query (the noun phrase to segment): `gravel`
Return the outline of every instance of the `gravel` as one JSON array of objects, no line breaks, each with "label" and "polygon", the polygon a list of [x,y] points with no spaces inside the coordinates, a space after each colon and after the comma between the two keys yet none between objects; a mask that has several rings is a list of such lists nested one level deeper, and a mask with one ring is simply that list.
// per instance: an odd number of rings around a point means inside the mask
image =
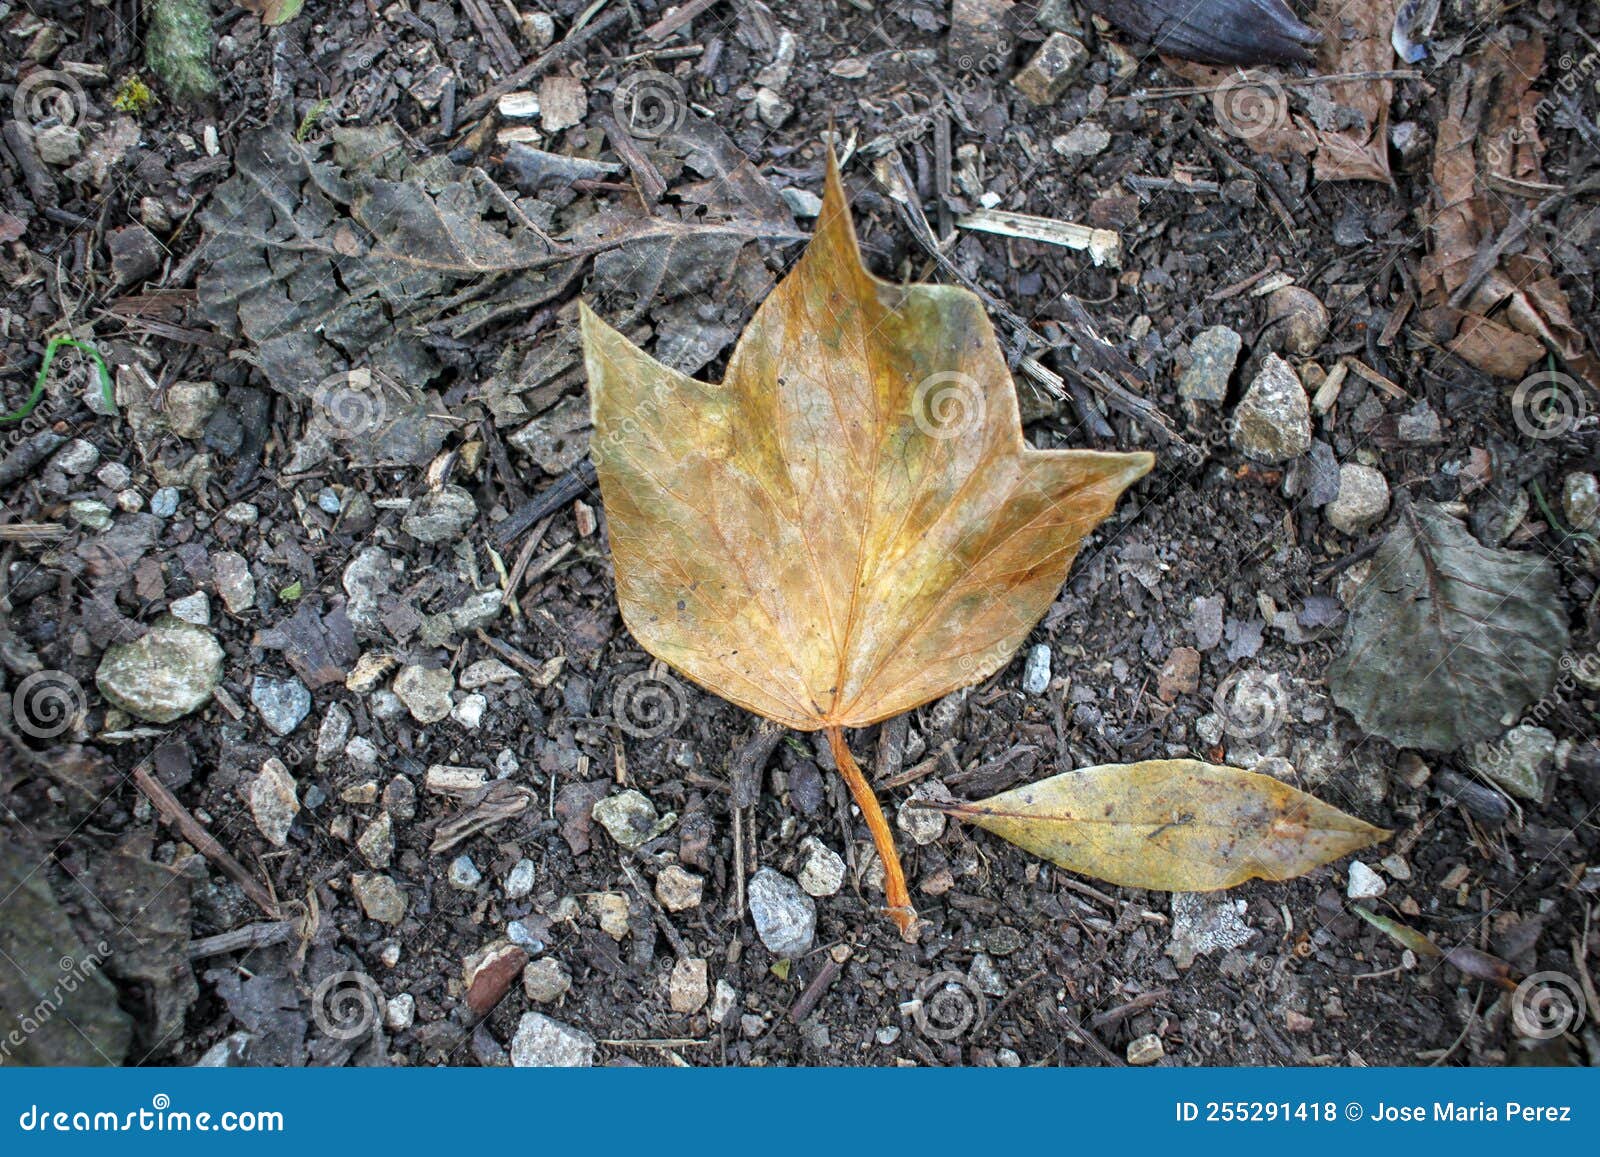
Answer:
[{"label": "gravel", "polygon": [[300,678],[292,676],[282,679],[258,675],[252,681],[251,700],[266,726],[276,734],[282,736],[292,733],[311,711],[313,697]]},{"label": "gravel", "polygon": [[792,879],[764,866],[752,876],[748,886],[749,909],[759,938],[770,951],[781,957],[795,957],[810,949],[814,938],[816,922],[815,902]]},{"label": "gravel", "polygon": [[1180,374],[1177,386],[1180,397],[1200,401],[1219,403],[1226,400],[1230,379],[1242,347],[1241,336],[1230,327],[1219,325],[1200,332],[1189,347],[1191,362]]},{"label": "gravel", "polygon": [[536,1012],[523,1013],[510,1048],[511,1064],[516,1067],[590,1067],[593,1063],[596,1042],[588,1034]]},{"label": "gravel", "polygon": [[423,724],[437,723],[449,716],[453,705],[450,696],[455,684],[451,674],[447,669],[410,665],[402,668],[393,681],[392,690],[417,722]]},{"label": "gravel", "polygon": [[1359,534],[1377,524],[1389,510],[1390,490],[1384,475],[1376,469],[1356,463],[1345,463],[1340,468],[1338,496],[1324,508],[1325,516],[1334,528],[1348,535]]},{"label": "gravel", "polygon": [[223,677],[223,650],[210,630],[172,618],[165,618],[135,642],[108,646],[97,671],[96,684],[110,702],[135,716],[156,723],[169,723],[207,704]]},{"label": "gravel", "polygon": [[252,816],[259,831],[274,847],[285,847],[291,827],[300,810],[296,783],[282,762],[275,758],[269,758],[263,765],[260,772],[251,782],[248,795]]},{"label": "gravel", "polygon": [[1283,463],[1305,454],[1310,449],[1312,429],[1309,402],[1295,370],[1277,354],[1269,354],[1234,412],[1233,445],[1248,458],[1267,464]]}]

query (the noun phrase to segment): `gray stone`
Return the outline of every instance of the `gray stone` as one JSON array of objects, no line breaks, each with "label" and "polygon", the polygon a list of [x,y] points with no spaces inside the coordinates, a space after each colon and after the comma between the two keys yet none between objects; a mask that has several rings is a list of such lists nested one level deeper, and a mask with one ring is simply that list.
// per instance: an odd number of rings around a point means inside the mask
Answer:
[{"label": "gray stone", "polygon": [[936,842],[944,833],[946,826],[946,817],[942,812],[917,806],[921,802],[949,802],[954,798],[943,783],[937,780],[929,780],[917,786],[906,800],[902,802],[897,812],[896,825],[915,845],[924,846]]},{"label": "gray stone", "polygon": [[757,90],[754,103],[758,117],[769,127],[775,129],[780,128],[793,114],[795,105],[783,99],[777,92],[769,88],[763,87]]},{"label": "gray stone", "polygon": [[846,866],[842,858],[824,843],[815,837],[806,837],[801,844],[801,867],[798,874],[798,883],[805,892],[814,897],[822,897],[834,895],[840,890],[845,876]]},{"label": "gray stone", "polygon": [[150,500],[150,511],[159,517],[168,518],[173,516],[179,507],[180,499],[180,493],[175,487],[162,487],[155,491]]},{"label": "gray stone", "polygon": [[388,867],[391,862],[394,850],[393,822],[388,812],[381,812],[363,831],[357,840],[357,847],[370,867],[381,870]]},{"label": "gray stone", "polygon": [[699,906],[703,897],[704,879],[676,864],[672,864],[662,869],[655,881],[655,896],[665,909],[672,912],[685,911]]},{"label": "gray stone", "polygon": [[968,971],[968,977],[984,993],[991,996],[1002,997],[1006,995],[1007,989],[1004,980],[996,963],[988,953],[980,951],[975,954]]},{"label": "gray stone", "polygon": [[256,597],[255,582],[247,560],[238,553],[224,551],[212,555],[211,564],[218,593],[230,613],[237,614],[254,606]]},{"label": "gray stone", "polygon": [[93,531],[103,531],[109,528],[112,522],[111,509],[104,503],[95,499],[81,499],[72,501],[68,506],[68,516],[73,523]]},{"label": "gray stone", "polygon": [[391,925],[398,924],[404,917],[406,909],[406,898],[393,879],[386,875],[374,875],[358,874],[352,878],[352,891],[369,919]]},{"label": "gray stone", "polygon": [[96,478],[110,490],[117,491],[125,489],[132,480],[132,473],[126,466],[119,462],[107,462],[96,472]]},{"label": "gray stone", "polygon": [[394,567],[387,553],[376,547],[367,547],[359,552],[342,572],[342,584],[348,598],[346,612],[354,626],[370,634],[379,634],[383,630],[380,616],[383,610],[383,599],[391,593],[394,579]]},{"label": "gray stone", "polygon": [[523,920],[514,920],[507,923],[506,930],[508,939],[530,955],[544,951],[545,944],[538,936],[530,923]]},{"label": "gray stone", "polygon": [[468,891],[474,890],[482,880],[482,874],[468,855],[462,854],[450,862],[447,872],[447,879],[451,886],[459,890]]},{"label": "gray stone", "polygon": [[748,886],[749,909],[758,935],[765,946],[776,955],[786,957],[799,956],[810,948],[815,934],[816,916],[815,902],[792,880],[768,867],[761,867],[752,877]]},{"label": "gray stone", "polygon": [[1338,496],[1324,508],[1324,514],[1334,528],[1348,535],[1359,534],[1379,522],[1389,509],[1390,491],[1386,479],[1377,469],[1348,461],[1341,466]]},{"label": "gray stone", "polygon": [[109,702],[135,716],[156,723],[169,723],[205,705],[222,679],[224,652],[210,631],[170,617],[162,620],[135,642],[108,646],[97,671],[96,683]]},{"label": "gray stone", "polygon": [[1347,895],[1350,899],[1375,899],[1384,895],[1387,889],[1387,883],[1371,867],[1359,860],[1354,860],[1350,863],[1348,872]]},{"label": "gray stone", "polygon": [[191,594],[172,601],[169,605],[169,610],[172,615],[181,621],[202,627],[209,626],[211,619],[209,598],[204,591],[196,591]]},{"label": "gray stone", "polygon": [[511,1062],[514,1067],[592,1067],[596,1042],[587,1034],[536,1012],[523,1013],[510,1048]]},{"label": "gray stone", "polygon": [[280,736],[287,735],[294,731],[310,712],[312,705],[311,693],[296,675],[281,680],[257,674],[252,683],[251,700],[268,728]]},{"label": "gray stone", "polygon": [[72,439],[53,455],[48,468],[75,477],[83,475],[94,469],[100,458],[100,452],[95,445],[83,439]]},{"label": "gray stone", "polygon": [[1529,724],[1512,727],[1498,742],[1480,742],[1467,749],[1465,763],[1515,797],[1532,802],[1539,802],[1545,799],[1555,777],[1557,743],[1554,734],[1545,728]]},{"label": "gray stone", "polygon": [[153,276],[160,270],[166,255],[166,250],[155,236],[141,224],[134,223],[112,230],[107,235],[106,242],[110,255],[113,279],[117,285],[125,287]]},{"label": "gray stone", "polygon": [[329,706],[325,713],[318,731],[315,752],[316,761],[320,763],[330,762],[343,751],[351,736],[353,721],[350,711],[343,704],[335,702]]},{"label": "gray stone", "polygon": [[413,537],[425,543],[453,542],[459,540],[478,515],[476,504],[471,494],[461,486],[447,485],[414,501],[401,523],[401,528]]},{"label": "gray stone", "polygon": [[536,880],[536,865],[529,859],[523,858],[518,860],[506,877],[503,886],[507,899],[521,899],[531,894]]},{"label": "gray stone", "polygon": [[738,992],[726,980],[719,978],[714,986],[709,1015],[713,1024],[723,1024],[738,1004]]},{"label": "gray stone", "polygon": [[1220,644],[1224,636],[1224,620],[1225,598],[1219,595],[1197,597],[1192,604],[1190,627],[1194,635],[1196,649],[1203,652],[1211,650]]},{"label": "gray stone", "polygon": [[330,515],[338,515],[342,509],[342,502],[337,492],[330,487],[322,487],[317,496],[317,502],[319,509]]},{"label": "gray stone", "polygon": [[253,818],[262,835],[276,847],[285,847],[290,829],[300,809],[295,782],[282,762],[275,758],[269,758],[263,765],[259,774],[251,781],[248,798]]},{"label": "gray stone", "polygon": [[821,197],[806,190],[794,187],[786,187],[779,192],[788,206],[797,217],[814,218],[820,214],[822,207]]},{"label": "gray stone", "polygon": [[1132,1040],[1127,1047],[1126,1056],[1129,1065],[1138,1066],[1154,1065],[1164,1057],[1164,1047],[1160,1037],[1154,1033],[1149,1033]]},{"label": "gray stone", "polygon": [[1082,69],[1089,55],[1083,43],[1074,36],[1059,31],[1051,33],[1025,66],[1014,77],[1012,83],[1030,103],[1039,106],[1051,104],[1058,100]]},{"label": "gray stone", "polygon": [[476,661],[462,671],[459,680],[460,687],[465,690],[476,691],[486,686],[506,683],[514,681],[520,677],[518,672],[500,660],[492,657]]},{"label": "gray stone", "polygon": [[33,141],[40,160],[49,165],[60,167],[70,165],[78,159],[83,147],[82,135],[73,124],[56,124],[33,133]]},{"label": "gray stone", "polygon": [[394,679],[392,690],[417,722],[424,724],[437,723],[449,716],[452,706],[450,694],[455,684],[449,670],[411,665],[401,669]]},{"label": "gray stone", "polygon": [[402,1031],[411,1027],[415,1019],[415,997],[408,993],[402,993],[386,1001],[385,1024],[391,1031]]},{"label": "gray stone", "polygon": [[704,958],[681,957],[676,962],[670,974],[668,988],[670,1007],[677,1013],[687,1015],[697,1012],[704,1007],[709,997],[708,963]]},{"label": "gray stone", "polygon": [[1399,442],[1411,445],[1424,445],[1437,444],[1443,441],[1441,421],[1426,400],[1420,400],[1407,412],[1396,420],[1396,432]]},{"label": "gray stone", "polygon": [[1230,379],[1242,346],[1242,339],[1237,332],[1227,326],[1219,325],[1204,330],[1196,336],[1190,346],[1191,362],[1180,375],[1177,388],[1180,396],[1198,401],[1221,402],[1226,399]]},{"label": "gray stone", "polygon": [[1600,521],[1600,488],[1595,475],[1591,473],[1574,472],[1566,475],[1562,482],[1561,496],[1562,508],[1572,531],[1592,531]]},{"label": "gray stone", "polygon": [[632,850],[667,831],[676,820],[675,812],[660,817],[652,801],[636,790],[629,789],[615,795],[606,797],[596,802],[591,809],[592,818],[601,824],[612,838],[622,847]]},{"label": "gray stone", "polygon": [[1248,458],[1268,464],[1282,463],[1303,455],[1310,449],[1312,430],[1309,403],[1304,389],[1294,369],[1277,354],[1268,354],[1261,369],[1234,411],[1233,445]]},{"label": "gray stone", "polygon": [[545,957],[531,962],[523,969],[522,980],[525,995],[531,1000],[544,1004],[556,1003],[571,989],[571,976],[565,965],[555,958]]},{"label": "gray stone", "polygon": [[1086,121],[1051,139],[1051,150],[1058,155],[1069,158],[1096,156],[1104,152],[1111,144],[1111,134],[1098,122]]},{"label": "gray stone", "polygon": [[473,693],[465,696],[451,708],[450,715],[453,720],[466,730],[477,730],[481,723],[488,704],[487,698],[481,694]]},{"label": "gray stone", "polygon": [[1052,654],[1049,645],[1040,643],[1030,648],[1025,663],[1022,682],[1023,690],[1030,695],[1042,695],[1048,688],[1051,676]]},{"label": "gray stone", "polygon": [[212,382],[179,381],[172,384],[166,394],[163,411],[167,425],[177,436],[197,441],[203,436],[206,425],[220,404],[221,396],[218,387]]}]

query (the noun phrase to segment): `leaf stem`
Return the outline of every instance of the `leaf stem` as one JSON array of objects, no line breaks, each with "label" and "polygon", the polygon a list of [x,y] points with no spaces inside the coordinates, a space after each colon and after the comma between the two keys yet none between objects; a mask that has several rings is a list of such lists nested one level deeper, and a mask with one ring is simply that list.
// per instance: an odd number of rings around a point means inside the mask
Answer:
[{"label": "leaf stem", "polygon": [[896,849],[893,835],[872,788],[851,754],[840,727],[831,725],[826,730],[829,746],[839,770],[862,812],[885,870],[886,912],[899,928],[902,938],[908,942],[916,942],[917,918],[911,903],[901,863]]}]

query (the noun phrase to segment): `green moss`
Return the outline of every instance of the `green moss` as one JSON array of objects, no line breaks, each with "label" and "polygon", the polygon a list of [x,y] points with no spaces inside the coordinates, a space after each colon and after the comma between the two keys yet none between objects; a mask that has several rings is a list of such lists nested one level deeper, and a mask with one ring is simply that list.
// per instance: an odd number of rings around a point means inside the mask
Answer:
[{"label": "green moss", "polygon": [[150,0],[147,6],[146,60],[151,70],[162,82],[175,101],[188,101],[213,94],[217,91],[217,81],[209,63],[213,37],[209,6],[204,0]]},{"label": "green moss", "polygon": [[116,110],[137,116],[141,115],[155,103],[155,98],[150,89],[137,74],[130,74],[122,80],[111,102]]}]

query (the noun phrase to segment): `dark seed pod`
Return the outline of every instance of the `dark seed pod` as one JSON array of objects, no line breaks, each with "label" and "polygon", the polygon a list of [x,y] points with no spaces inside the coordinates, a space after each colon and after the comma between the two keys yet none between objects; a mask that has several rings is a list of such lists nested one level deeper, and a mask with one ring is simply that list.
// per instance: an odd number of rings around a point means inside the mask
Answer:
[{"label": "dark seed pod", "polygon": [[1297,19],[1284,0],[1084,0],[1085,6],[1133,36],[1151,44],[1157,51],[1203,62],[1220,64],[1305,63],[1313,59],[1312,47],[1321,43],[1323,36]]}]

